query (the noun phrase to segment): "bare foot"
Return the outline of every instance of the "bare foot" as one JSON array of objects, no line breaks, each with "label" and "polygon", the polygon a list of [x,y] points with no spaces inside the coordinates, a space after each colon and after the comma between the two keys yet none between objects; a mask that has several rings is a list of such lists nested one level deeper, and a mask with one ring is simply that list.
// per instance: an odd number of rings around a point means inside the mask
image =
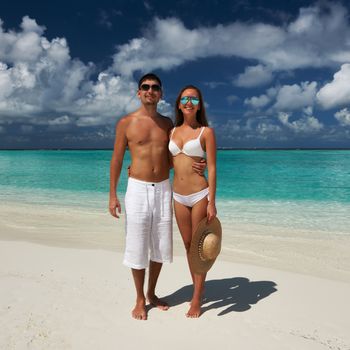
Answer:
[{"label": "bare foot", "polygon": [[195,301],[193,300],[192,299],[190,308],[186,314],[186,317],[191,318],[199,318],[201,314],[201,305],[200,301]]},{"label": "bare foot", "polygon": [[132,311],[132,317],[138,320],[147,320],[147,313],[145,307],[145,300],[143,299],[139,300],[137,300],[136,303],[135,307]]},{"label": "bare foot", "polygon": [[148,294],[147,297],[148,302],[152,305],[164,311],[168,310],[169,309],[169,305],[165,302],[160,299],[155,295],[152,295],[152,296]]}]

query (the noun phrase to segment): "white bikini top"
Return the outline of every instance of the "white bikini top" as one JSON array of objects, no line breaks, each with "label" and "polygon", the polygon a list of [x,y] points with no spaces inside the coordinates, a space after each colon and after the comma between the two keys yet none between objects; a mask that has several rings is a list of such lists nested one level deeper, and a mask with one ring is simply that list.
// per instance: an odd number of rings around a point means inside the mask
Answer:
[{"label": "white bikini top", "polygon": [[199,135],[197,138],[187,141],[183,146],[182,151],[178,146],[172,139],[173,134],[176,128],[174,127],[173,131],[172,131],[170,139],[168,148],[172,155],[175,156],[181,153],[191,157],[198,157],[205,158],[205,152],[202,147],[200,142],[200,138],[205,128],[206,127],[202,127]]}]

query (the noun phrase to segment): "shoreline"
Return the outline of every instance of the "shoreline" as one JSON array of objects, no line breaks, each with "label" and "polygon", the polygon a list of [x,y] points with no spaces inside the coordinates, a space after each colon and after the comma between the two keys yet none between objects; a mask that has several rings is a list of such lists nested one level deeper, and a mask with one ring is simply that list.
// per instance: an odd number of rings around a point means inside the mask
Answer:
[{"label": "shoreline", "polygon": [[[306,230],[287,229],[283,227],[277,227],[237,223],[222,221],[223,233],[222,249],[219,260],[235,263],[240,263],[298,273],[337,281],[350,282],[350,235],[329,233]],[[8,204],[0,204],[0,241],[25,241],[53,247],[57,247],[94,250],[99,249],[108,251],[123,252],[124,248],[124,214],[118,221],[110,216],[107,211],[90,208],[63,207],[12,203]],[[173,226],[174,236],[174,256],[185,257],[184,250],[179,231],[174,220]]]}]

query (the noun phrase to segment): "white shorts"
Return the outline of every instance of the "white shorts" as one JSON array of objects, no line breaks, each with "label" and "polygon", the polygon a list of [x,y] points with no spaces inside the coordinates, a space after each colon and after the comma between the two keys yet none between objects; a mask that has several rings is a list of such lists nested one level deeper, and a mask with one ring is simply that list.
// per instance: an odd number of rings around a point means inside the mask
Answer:
[{"label": "white shorts", "polygon": [[126,244],[123,264],[134,269],[143,269],[148,267],[150,260],[161,263],[166,262],[172,262],[173,251],[172,240],[172,191],[169,179],[156,183],[146,182],[129,177],[125,199],[126,227]]}]

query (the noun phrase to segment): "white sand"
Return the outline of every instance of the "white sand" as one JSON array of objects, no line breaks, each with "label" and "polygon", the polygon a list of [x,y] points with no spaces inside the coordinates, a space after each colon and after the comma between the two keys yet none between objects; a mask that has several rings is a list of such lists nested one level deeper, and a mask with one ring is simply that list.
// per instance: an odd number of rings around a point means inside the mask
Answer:
[{"label": "white sand", "polygon": [[[185,317],[191,292],[189,275],[180,240],[176,237],[174,263],[163,267],[158,286],[158,293],[170,303],[171,308],[165,312],[155,309],[149,309],[147,321],[136,321],[131,318],[130,313],[135,297],[130,271],[121,264],[123,240],[122,222],[116,223],[103,213],[66,209],[10,205],[0,205],[0,349],[187,349],[193,346],[202,349],[350,349],[350,304],[347,299],[350,294],[348,255],[349,240],[345,237],[316,239],[312,233],[288,232],[281,237],[272,233],[263,241],[263,232],[251,227],[240,232],[237,227],[225,228],[227,246],[209,274],[206,286],[206,300],[201,318],[194,320]],[[235,247],[229,239],[238,240]]]}]

